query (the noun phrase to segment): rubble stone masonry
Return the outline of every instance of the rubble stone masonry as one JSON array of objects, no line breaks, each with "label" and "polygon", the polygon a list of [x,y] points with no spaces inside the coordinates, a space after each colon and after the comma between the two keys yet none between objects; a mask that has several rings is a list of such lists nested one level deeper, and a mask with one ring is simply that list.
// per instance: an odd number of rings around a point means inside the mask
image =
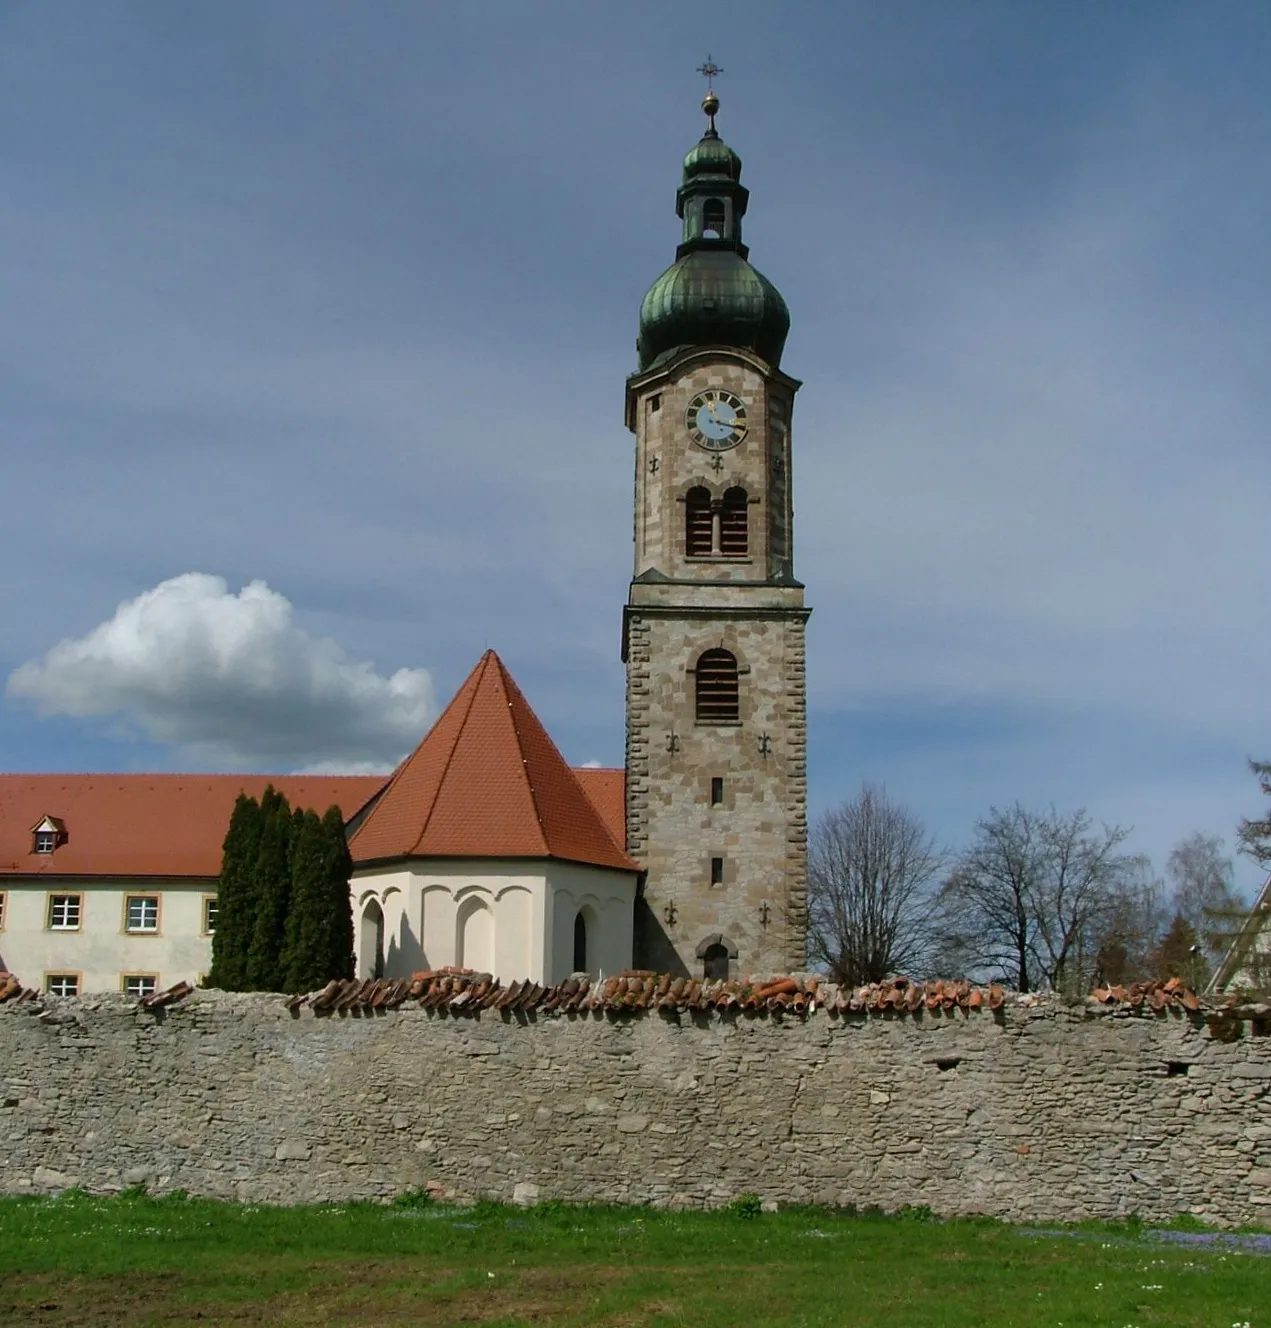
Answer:
[{"label": "rubble stone masonry", "polygon": [[1011,997],[1002,1010],[793,1016],[664,1012],[457,1016],[412,1006],[362,1017],[289,1013],[280,998],[204,992],[157,1012],[117,996],[0,1006],[0,1191],[49,1193],[71,1185],[102,1192],[133,1184],[250,1201],[280,1202],[385,1198],[421,1186],[448,1197],[715,1205],[747,1192],[784,1203],[927,1205],[940,1214],[986,1213],[1028,1222],[1139,1215],[1161,1220],[1186,1210],[1223,1223],[1271,1222],[1271,1037],[1266,1022]]},{"label": "rubble stone masonry", "polygon": [[[703,977],[706,948],[723,944],[733,974],[785,970],[805,963],[807,850],[805,629],[810,611],[793,573],[791,412],[797,383],[744,351],[706,346],[629,382],[628,421],[636,436],[634,574],[624,621],[624,656],[627,666],[627,849],[646,871],[636,930],[635,961],[638,967]],[[691,490],[706,490],[717,503],[736,488],[749,495],[745,556],[691,555],[686,538],[686,500]],[[732,393],[747,403],[749,427],[741,444],[713,456],[691,441],[686,413],[698,394],[708,389]],[[727,649],[739,665],[737,718],[701,718],[696,713],[696,665],[704,651]],[[712,780],[722,780],[721,801],[711,801]]]}]

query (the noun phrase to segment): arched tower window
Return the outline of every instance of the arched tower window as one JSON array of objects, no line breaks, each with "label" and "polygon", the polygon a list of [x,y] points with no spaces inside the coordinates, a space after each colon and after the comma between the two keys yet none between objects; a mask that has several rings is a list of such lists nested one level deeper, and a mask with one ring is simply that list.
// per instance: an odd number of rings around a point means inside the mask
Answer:
[{"label": "arched tower window", "polygon": [[574,923],[573,950],[573,972],[589,972],[587,950],[587,925],[584,913],[580,910],[576,915]]},{"label": "arched tower window", "polygon": [[723,236],[726,222],[726,211],[724,202],[716,198],[712,198],[705,201],[703,212],[703,232],[706,237],[718,238]]},{"label": "arched tower window", "polygon": [[738,948],[723,934],[717,933],[703,938],[696,949],[696,958],[702,962],[703,977],[708,980],[729,979],[731,963],[738,958]]},{"label": "arched tower window", "polygon": [[720,521],[720,552],[728,556],[746,556],[748,552],[748,496],[745,489],[736,486],[728,489],[723,496]]},{"label": "arched tower window", "polygon": [[703,653],[697,661],[695,674],[696,686],[696,717],[698,721],[730,722],[739,720],[739,672],[736,658],[731,652],[721,649],[712,649]]},{"label": "arched tower window", "polygon": [[707,980],[728,979],[729,975],[729,954],[727,948],[722,944],[716,943],[706,948],[703,957],[704,976]]},{"label": "arched tower window", "polygon": [[687,557],[704,557],[712,554],[712,516],[710,492],[703,486],[695,486],[688,491],[685,502],[685,548]]}]

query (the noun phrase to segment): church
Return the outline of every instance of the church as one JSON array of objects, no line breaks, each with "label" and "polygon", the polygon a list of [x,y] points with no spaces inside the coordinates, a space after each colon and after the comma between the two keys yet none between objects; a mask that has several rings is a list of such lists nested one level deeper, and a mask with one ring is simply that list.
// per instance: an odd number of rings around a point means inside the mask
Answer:
[{"label": "church", "polygon": [[0,775],[0,968],[58,995],[119,989],[137,996],[204,976],[210,967],[220,849],[234,799],[274,784],[296,807],[341,808],[354,865],[351,888],[358,976],[397,977],[448,964],[541,983],[633,967],[710,978],[795,971],[804,967],[807,859],[805,631],[809,613],[793,563],[792,424],[797,381],[780,368],[790,317],[779,290],[750,264],[741,231],[749,200],[740,158],[716,132],[717,97],[711,89],[702,103],[708,127],[685,158],[675,208],[683,227],[674,262],[651,286],[640,307],[636,370],[625,382],[625,422],[634,438],[634,565],[621,630],[626,679],[626,758],[623,770],[570,769],[497,654],[487,651],[423,740],[391,776]]}]

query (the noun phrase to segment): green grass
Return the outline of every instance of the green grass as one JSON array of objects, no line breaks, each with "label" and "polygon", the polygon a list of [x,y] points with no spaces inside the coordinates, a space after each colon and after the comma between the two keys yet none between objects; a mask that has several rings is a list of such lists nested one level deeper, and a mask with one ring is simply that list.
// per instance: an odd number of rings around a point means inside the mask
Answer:
[{"label": "green grass", "polygon": [[919,1211],[888,1217],[805,1209],[763,1214],[745,1200],[715,1214],[547,1205],[529,1211],[494,1205],[443,1207],[408,1197],[393,1206],[358,1204],[274,1208],[129,1194],[106,1199],[71,1192],[56,1199],[0,1198],[0,1324],[89,1325],[462,1325],[613,1328],[668,1324],[708,1328],[892,1325],[896,1328],[1117,1328],[1271,1326],[1271,1256],[1212,1239],[1194,1221],[1175,1224],[1176,1247],[1136,1222],[1031,1232],[986,1220],[936,1221]]}]

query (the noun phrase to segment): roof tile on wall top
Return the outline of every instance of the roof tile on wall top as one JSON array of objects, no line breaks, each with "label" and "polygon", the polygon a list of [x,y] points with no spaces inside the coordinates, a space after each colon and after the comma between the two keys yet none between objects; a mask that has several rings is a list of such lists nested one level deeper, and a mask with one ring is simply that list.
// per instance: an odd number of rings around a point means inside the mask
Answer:
[{"label": "roof tile on wall top", "polygon": [[[476,1015],[482,1010],[539,1012],[545,1014],[604,1012],[610,1013],[703,1011],[810,1015],[819,1009],[833,1015],[857,1015],[965,1017],[996,1014],[1006,1005],[1072,1009],[1073,1002],[1056,994],[1012,993],[997,983],[977,987],[966,979],[913,982],[903,976],[856,988],[843,987],[815,974],[710,980],[633,969],[599,979],[579,972],[559,984],[546,987],[528,980],[503,983],[491,974],[454,966],[415,973],[410,979],[334,979],[319,991],[286,997],[285,1006],[295,1015],[307,1004],[316,1015],[396,1009],[411,1000],[424,1009]],[[1090,1007],[1205,1021],[1212,1028],[1248,1018],[1263,1023],[1271,1012],[1271,1004],[1238,1001],[1234,996],[1204,1004],[1177,978],[1093,990],[1085,1004]],[[17,976],[0,972],[0,1004],[81,999],[53,997],[22,985]],[[150,1009],[181,1001],[195,991],[187,981],[139,1000]]]},{"label": "roof tile on wall top", "polygon": [[412,857],[553,858],[628,871],[638,870],[554,744],[497,655],[488,650],[419,746],[397,770],[381,797],[350,839],[355,864]]}]

